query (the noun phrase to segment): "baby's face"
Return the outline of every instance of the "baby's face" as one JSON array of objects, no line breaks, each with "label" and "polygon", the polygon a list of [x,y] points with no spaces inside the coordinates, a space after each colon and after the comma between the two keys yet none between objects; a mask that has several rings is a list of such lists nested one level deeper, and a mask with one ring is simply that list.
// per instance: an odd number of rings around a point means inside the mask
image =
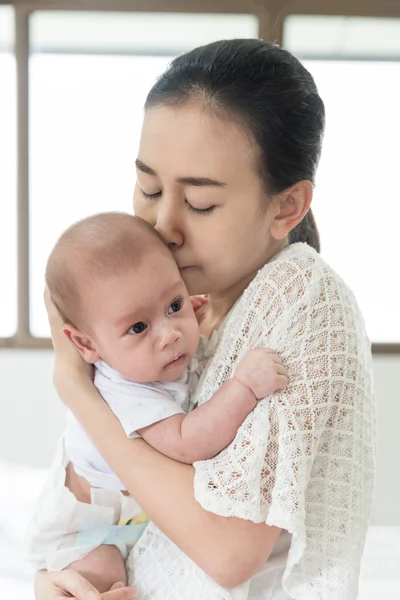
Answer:
[{"label": "baby's face", "polygon": [[93,333],[92,341],[100,357],[118,372],[135,382],[172,381],[180,377],[197,350],[199,339],[199,327],[186,289],[174,260],[167,253],[152,252],[141,265],[105,281],[96,283],[85,297],[86,310],[90,313],[90,322]]}]

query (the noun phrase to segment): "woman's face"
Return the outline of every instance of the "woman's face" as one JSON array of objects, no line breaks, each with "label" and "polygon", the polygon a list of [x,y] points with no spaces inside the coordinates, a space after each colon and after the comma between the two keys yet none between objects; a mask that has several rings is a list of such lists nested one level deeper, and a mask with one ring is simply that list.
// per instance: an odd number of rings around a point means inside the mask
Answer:
[{"label": "woman's face", "polygon": [[137,183],[134,196],[134,212],[156,228],[169,244],[190,294],[222,293],[247,282],[271,256],[276,243],[269,234],[269,226],[273,218],[273,203],[267,200],[261,181],[257,173],[257,151],[243,129],[232,121],[221,121],[198,104],[192,103],[179,108],[159,106],[148,109],[145,115],[137,163]]}]

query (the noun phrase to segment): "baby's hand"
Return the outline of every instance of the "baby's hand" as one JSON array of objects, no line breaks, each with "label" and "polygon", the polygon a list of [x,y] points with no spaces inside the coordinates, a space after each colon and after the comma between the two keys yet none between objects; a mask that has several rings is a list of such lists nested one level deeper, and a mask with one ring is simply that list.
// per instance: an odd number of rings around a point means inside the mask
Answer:
[{"label": "baby's hand", "polygon": [[234,377],[240,381],[248,388],[252,391],[257,400],[263,399],[278,390],[284,389],[288,382],[285,369],[281,359],[273,350],[269,349],[258,348],[249,351],[240,363],[235,372]]}]

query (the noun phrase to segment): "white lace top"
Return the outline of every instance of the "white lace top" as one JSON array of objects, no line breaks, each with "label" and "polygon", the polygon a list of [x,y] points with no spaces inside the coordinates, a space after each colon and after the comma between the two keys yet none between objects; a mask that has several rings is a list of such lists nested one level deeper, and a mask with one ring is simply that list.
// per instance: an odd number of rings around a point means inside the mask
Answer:
[{"label": "white lace top", "polygon": [[[278,255],[261,270],[239,300],[225,324],[213,357],[204,371],[195,396],[200,404],[208,400],[231,374],[247,350],[254,347],[272,347],[283,358],[289,379],[288,388],[259,403],[240,428],[233,443],[213,459],[195,464],[195,498],[205,509],[219,515],[237,517],[280,527],[293,535],[282,582],[284,591],[295,600],[354,600],[357,595],[359,568],[372,502],[375,461],[375,411],[372,384],[372,364],[370,346],[359,309],[352,293],[340,278],[313,249],[304,244],[294,244]],[[130,581],[136,586],[139,600],[245,600],[248,596],[248,584],[229,591],[219,587],[154,526],[150,525],[130,555],[128,566]]]}]

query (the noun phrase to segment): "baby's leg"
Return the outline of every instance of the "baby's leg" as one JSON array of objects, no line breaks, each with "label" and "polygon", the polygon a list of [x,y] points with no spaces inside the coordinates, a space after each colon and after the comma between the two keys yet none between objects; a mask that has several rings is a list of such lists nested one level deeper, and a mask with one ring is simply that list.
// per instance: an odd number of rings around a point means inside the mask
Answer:
[{"label": "baby's leg", "polygon": [[[124,560],[118,548],[112,545],[101,545],[92,551],[82,559],[73,562],[67,568],[76,570],[92,583],[101,593],[107,592],[115,583],[121,582],[126,586],[126,572]],[[74,494],[76,498],[82,502],[90,503],[90,486],[84,479],[76,474],[71,463],[69,463],[66,470],[66,480],[65,484]]]},{"label": "baby's leg", "polygon": [[95,549],[83,558],[70,564],[67,568],[76,570],[91,582],[97,588],[100,593],[104,593],[110,590],[111,586],[119,581],[126,585],[126,573],[124,560],[120,552],[117,547],[110,545],[101,545]]}]

